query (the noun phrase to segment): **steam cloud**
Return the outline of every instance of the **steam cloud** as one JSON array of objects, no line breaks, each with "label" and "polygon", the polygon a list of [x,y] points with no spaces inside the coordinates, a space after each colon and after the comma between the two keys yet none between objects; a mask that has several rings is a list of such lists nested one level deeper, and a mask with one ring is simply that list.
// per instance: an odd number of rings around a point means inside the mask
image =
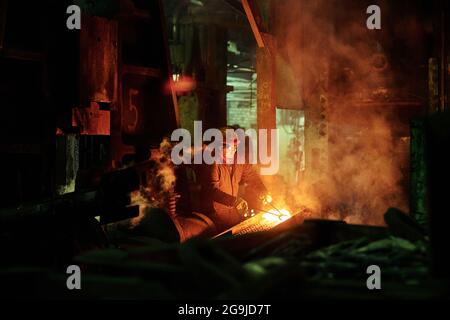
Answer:
[{"label": "steam cloud", "polygon": [[147,174],[147,182],[145,186],[141,186],[140,190],[136,191],[131,194],[132,204],[140,206],[139,216],[131,219],[130,221],[131,227],[135,227],[141,223],[151,211],[148,209],[153,208],[161,208],[168,209],[171,195],[173,193],[176,180],[176,178],[172,162],[170,160],[171,143],[166,137],[160,144],[159,153],[151,158],[155,161],[155,165]]},{"label": "steam cloud", "polygon": [[[317,110],[320,105],[320,99],[327,99],[328,105],[326,113],[328,129],[328,159],[326,172],[321,171],[320,179],[311,179],[311,167],[306,166],[306,171],[310,170],[295,188],[286,187],[282,181],[273,179],[267,183],[270,190],[286,190],[278,195],[293,212],[298,211],[302,206],[311,209],[303,213],[307,216],[345,220],[350,223],[383,225],[383,215],[389,207],[397,207],[407,212],[408,204],[403,174],[408,164],[408,137],[401,139],[396,133],[399,123],[391,109],[375,102],[388,100],[396,80],[378,33],[369,34],[365,28],[365,7],[360,3],[352,6],[353,2],[347,1],[341,5],[333,7],[331,0],[288,0],[281,3],[277,14],[276,31],[278,43],[278,53],[293,70],[305,111],[305,119],[312,127],[319,126],[320,120]],[[328,79],[324,97],[320,97],[324,78]],[[284,86],[281,81],[276,86]],[[306,140],[305,144],[314,142]],[[387,10],[388,6],[382,5]]]}]

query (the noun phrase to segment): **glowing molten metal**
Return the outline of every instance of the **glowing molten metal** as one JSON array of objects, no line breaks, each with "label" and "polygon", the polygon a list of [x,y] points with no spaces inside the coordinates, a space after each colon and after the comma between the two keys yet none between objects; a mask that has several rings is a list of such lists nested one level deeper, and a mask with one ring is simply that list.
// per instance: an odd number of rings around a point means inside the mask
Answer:
[{"label": "glowing molten metal", "polygon": [[274,209],[272,209],[267,212],[266,212],[262,215],[262,219],[266,222],[270,223],[274,226],[288,219],[292,216],[290,212],[286,209],[282,209],[278,211]]}]

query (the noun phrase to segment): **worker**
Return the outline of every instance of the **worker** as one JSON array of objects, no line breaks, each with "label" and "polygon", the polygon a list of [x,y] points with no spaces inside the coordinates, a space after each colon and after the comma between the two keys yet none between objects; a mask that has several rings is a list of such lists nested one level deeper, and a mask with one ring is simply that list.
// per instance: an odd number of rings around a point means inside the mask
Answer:
[{"label": "worker", "polygon": [[[248,202],[238,194],[239,184],[247,184],[247,189],[249,189],[264,203],[268,203],[272,201],[271,197],[258,174],[252,164],[246,163],[241,164],[236,161],[237,157],[237,147],[240,142],[233,130],[233,137],[232,141],[227,141],[226,136],[226,131],[231,127],[225,127],[220,129],[223,138],[222,161],[216,161],[210,165],[205,164],[197,165],[196,173],[201,189],[200,197],[202,202],[203,212],[213,221],[218,232],[225,230],[243,221],[248,213]],[[233,160],[231,164],[227,163],[227,159]]]}]

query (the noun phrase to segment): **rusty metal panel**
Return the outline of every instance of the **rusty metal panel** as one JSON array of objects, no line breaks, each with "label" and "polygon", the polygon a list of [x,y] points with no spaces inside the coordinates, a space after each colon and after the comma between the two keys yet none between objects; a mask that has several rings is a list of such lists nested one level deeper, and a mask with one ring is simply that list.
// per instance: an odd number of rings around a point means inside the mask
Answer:
[{"label": "rusty metal panel", "polygon": [[122,108],[122,121],[121,125],[123,133],[134,140],[137,138],[150,142],[160,142],[163,135],[172,131],[175,127],[173,109],[171,106],[171,97],[162,93],[161,83],[159,79],[135,74],[128,74],[123,77]]},{"label": "rusty metal panel", "polygon": [[91,102],[90,108],[72,108],[72,126],[79,128],[80,134],[83,135],[110,135],[110,110],[101,110],[99,104],[95,102]]},{"label": "rusty metal panel", "polygon": [[80,92],[82,105],[88,105],[88,101],[105,102],[112,102],[116,101],[116,91],[118,80],[117,70],[118,52],[117,46],[118,34],[118,26],[116,21],[108,20],[103,18],[87,16],[82,16],[82,23],[83,26],[80,31]]},{"label": "rusty metal panel", "polygon": [[177,127],[179,122],[176,96],[173,87],[168,84],[172,78],[165,25],[165,16],[162,10],[162,2],[157,0],[137,3],[130,2],[125,13],[118,16],[119,62],[119,76],[118,103],[112,105],[111,112],[111,139],[113,166],[119,166],[130,161],[140,161],[148,158],[149,149],[154,146],[158,146],[163,136],[169,134]]},{"label": "rusty metal panel", "polygon": [[273,56],[271,56],[267,50],[259,48],[257,49],[256,68],[258,76],[257,79],[257,120],[259,129],[272,129],[276,128],[275,86],[275,69]]}]

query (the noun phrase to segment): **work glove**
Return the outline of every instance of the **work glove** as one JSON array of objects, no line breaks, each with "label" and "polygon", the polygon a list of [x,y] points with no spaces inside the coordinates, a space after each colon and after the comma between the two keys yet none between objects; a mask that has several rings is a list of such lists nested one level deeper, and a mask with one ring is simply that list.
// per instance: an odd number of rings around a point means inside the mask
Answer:
[{"label": "work glove", "polygon": [[248,210],[249,210],[247,201],[239,197],[237,197],[236,202],[235,200],[234,206],[237,210],[241,217],[246,217],[248,214]]},{"label": "work glove", "polygon": [[260,197],[262,198],[260,198],[264,205],[271,204],[273,200],[271,195],[270,194],[266,194],[262,196]]}]

